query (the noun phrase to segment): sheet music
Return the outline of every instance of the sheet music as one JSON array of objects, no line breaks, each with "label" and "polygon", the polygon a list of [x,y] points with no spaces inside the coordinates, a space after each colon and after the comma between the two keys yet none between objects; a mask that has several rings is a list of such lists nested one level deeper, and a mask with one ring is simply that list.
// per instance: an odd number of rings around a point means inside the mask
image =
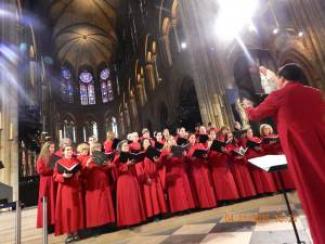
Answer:
[{"label": "sheet music", "polygon": [[287,161],[285,155],[283,154],[279,155],[268,155],[260,157],[252,158],[248,160],[249,162],[257,167],[262,169],[266,171],[270,171],[270,168],[273,167],[287,165]]}]

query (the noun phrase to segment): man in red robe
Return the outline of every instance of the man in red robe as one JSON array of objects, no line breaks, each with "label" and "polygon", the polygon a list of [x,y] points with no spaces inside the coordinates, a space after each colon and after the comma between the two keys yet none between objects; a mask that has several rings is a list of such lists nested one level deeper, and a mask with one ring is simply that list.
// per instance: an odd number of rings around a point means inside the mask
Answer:
[{"label": "man in red robe", "polygon": [[277,77],[274,77],[278,90],[273,92],[257,107],[253,109],[251,101],[245,100],[243,101],[249,120],[260,120],[266,117],[273,117],[276,122],[282,147],[288,161],[288,166],[296,184],[299,197],[308,219],[312,236],[315,244],[325,244],[325,196],[324,192],[325,180],[325,122],[324,118],[325,112],[325,102],[320,90],[304,86],[298,82],[302,80],[303,74],[299,65],[295,64],[287,64],[280,69]]}]

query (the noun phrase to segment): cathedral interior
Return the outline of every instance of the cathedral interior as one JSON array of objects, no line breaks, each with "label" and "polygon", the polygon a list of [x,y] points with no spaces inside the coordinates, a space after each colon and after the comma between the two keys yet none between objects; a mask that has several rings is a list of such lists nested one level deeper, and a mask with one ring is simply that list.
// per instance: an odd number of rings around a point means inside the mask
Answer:
[{"label": "cathedral interior", "polygon": [[95,136],[101,142],[105,140],[107,130],[113,130],[121,139],[129,132],[147,128],[152,131],[168,128],[174,130],[182,126],[191,131],[199,124],[212,125],[219,128],[225,125],[232,127],[237,120],[243,125],[249,124],[240,104],[240,99],[244,96],[258,104],[269,94],[262,85],[258,69],[260,65],[274,70],[288,63],[299,63],[304,70],[305,84],[321,89],[325,89],[325,0],[269,0],[263,1],[247,0],[244,4],[231,0],[222,6],[211,0],[1,0],[0,5],[1,33],[0,38],[1,91],[0,104],[0,158],[4,166],[0,171],[0,201],[20,199],[27,206],[35,205],[37,200],[37,177],[35,166],[41,143],[48,137],[55,141],[68,137],[76,144],[85,141],[91,136]]}]

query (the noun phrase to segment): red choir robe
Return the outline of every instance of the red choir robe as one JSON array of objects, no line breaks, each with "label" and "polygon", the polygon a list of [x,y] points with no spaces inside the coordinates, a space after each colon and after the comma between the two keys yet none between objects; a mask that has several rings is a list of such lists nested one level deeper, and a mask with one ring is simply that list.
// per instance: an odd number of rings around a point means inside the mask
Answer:
[{"label": "red choir robe", "polygon": [[54,178],[57,183],[58,181],[58,186],[56,198],[55,213],[55,235],[59,235],[65,233],[74,233],[84,228],[84,210],[82,193],[81,186],[80,175],[80,171],[75,173],[71,178],[64,178],[62,174],[58,172],[58,163],[65,167],[69,168],[76,164],[80,164],[76,158],[67,159],[63,158],[56,163],[54,170]]},{"label": "red choir robe", "polygon": [[282,147],[288,161],[288,168],[294,180],[295,185],[304,210],[307,216],[313,240],[315,244],[325,244],[325,238],[324,232],[325,228],[325,196],[324,192],[325,180],[325,169],[324,165],[325,145],[325,103],[323,95],[319,90],[304,86],[296,82],[290,82],[281,89],[273,92],[256,108],[248,108],[246,111],[250,120],[260,120],[267,117],[273,117],[276,121]]},{"label": "red choir robe", "polygon": [[190,145],[190,147],[188,148],[186,156],[183,158],[184,162],[184,165],[186,173],[187,173],[190,184],[192,195],[194,200],[195,208],[198,208],[199,206],[199,202],[198,197],[197,195],[195,186],[193,176],[192,178],[192,173],[193,165],[191,164],[192,160],[189,156],[189,152],[194,149],[191,148],[195,146],[194,145]]},{"label": "red choir robe", "polygon": [[190,159],[191,169],[191,176],[193,180],[194,186],[196,193],[198,199],[199,207],[203,209],[206,208],[212,208],[217,206],[217,202],[214,191],[210,173],[207,159],[193,158],[192,156],[195,150],[206,150],[207,146],[203,143],[197,143],[189,151],[188,155]]},{"label": "red choir robe", "polygon": [[[243,198],[249,198],[254,196],[257,194],[256,191],[253,181],[248,168],[248,163],[245,157],[246,156],[239,156],[233,153],[230,156],[230,167],[234,177],[240,197]],[[228,152],[232,152],[234,150],[238,149],[238,145],[230,144],[226,146],[226,148]]]},{"label": "red choir robe", "polygon": [[115,212],[113,203],[112,198],[112,194],[110,181],[109,174],[112,167],[107,165],[100,166],[95,163],[92,160],[87,168],[86,163],[92,157],[88,156],[85,157],[79,158],[82,164],[84,181],[85,203],[85,211],[86,227],[89,228],[101,226],[106,224],[115,222]]},{"label": "red choir robe", "polygon": [[164,196],[163,188],[161,184],[158,172],[159,162],[155,162],[146,156],[143,162],[143,168],[146,180],[143,186],[144,201],[145,205],[146,214],[147,218],[149,218],[157,215],[167,213],[167,208]]},{"label": "red choir robe", "polygon": [[140,152],[142,149],[142,147],[140,143],[138,142],[134,142],[136,141],[132,142],[129,144],[130,150],[131,152],[136,153]]},{"label": "red choir robe", "polygon": [[[263,143],[263,140],[262,141],[262,147],[266,154],[276,155],[277,154],[283,154],[283,150],[282,150],[280,142],[272,143]],[[288,169],[284,169],[279,172],[281,174],[283,181],[284,185],[284,189],[288,190],[295,189],[294,183],[291,175]],[[280,180],[277,173],[272,173],[278,190],[281,190]],[[270,137],[272,138],[276,137],[279,138],[275,135],[274,135]],[[269,137],[263,137],[263,139],[268,138]]]},{"label": "red choir robe", "polygon": [[42,203],[43,197],[47,197],[47,211],[48,225],[54,225],[55,221],[54,222],[55,210],[55,201],[56,187],[56,183],[53,178],[53,171],[54,170],[49,167],[49,159],[47,160],[43,158],[39,157],[37,161],[37,173],[38,173],[40,177],[39,190],[38,198],[37,219],[37,228],[42,228],[43,226],[43,207]]},{"label": "red choir robe", "polygon": [[[140,188],[143,195],[143,186],[146,182],[146,179],[143,167],[143,162],[137,162],[134,166],[135,174],[139,182]],[[129,144],[130,152],[133,153],[139,153],[142,151],[142,147],[140,142],[139,142],[134,141]]]},{"label": "red choir robe", "polygon": [[114,151],[113,146],[113,141],[111,140],[106,140],[103,144],[105,153],[112,153],[110,152]]},{"label": "red choir robe", "polygon": [[160,168],[159,166],[158,172],[161,184],[165,193],[166,190],[166,175],[167,171],[166,164],[167,155],[169,155],[170,151],[166,149],[165,149],[161,151],[160,159],[161,163]]},{"label": "red choir robe", "polygon": [[59,157],[62,158],[63,156],[63,149],[61,148],[57,150],[54,154]]},{"label": "red choir robe", "polygon": [[166,157],[165,159],[167,171],[167,176],[166,181],[168,196],[169,204],[171,213],[181,212],[186,210],[195,208],[195,204],[193,196],[192,191],[184,163],[184,157],[181,158],[177,157]]},{"label": "red choir robe", "polygon": [[235,200],[239,199],[239,193],[232,173],[229,164],[230,157],[226,154],[215,151],[209,151],[209,163],[211,170],[211,175],[216,197],[220,201],[231,200]]},{"label": "red choir robe", "polygon": [[[249,163],[249,168],[255,187],[257,194],[272,193],[277,192],[277,189],[272,173],[269,173]],[[265,153],[261,147],[261,151],[257,151],[252,148],[248,148],[247,152],[246,153],[246,158],[249,159],[262,156],[266,154]],[[253,140],[256,142],[260,143],[261,141],[259,138],[255,137],[246,140]]]},{"label": "red choir robe", "polygon": [[116,198],[117,226],[131,226],[142,222],[146,220],[145,210],[143,202],[142,195],[137,177],[137,174],[134,165],[128,165],[119,161],[119,157],[115,158],[114,162],[118,170],[118,174],[116,194]]}]

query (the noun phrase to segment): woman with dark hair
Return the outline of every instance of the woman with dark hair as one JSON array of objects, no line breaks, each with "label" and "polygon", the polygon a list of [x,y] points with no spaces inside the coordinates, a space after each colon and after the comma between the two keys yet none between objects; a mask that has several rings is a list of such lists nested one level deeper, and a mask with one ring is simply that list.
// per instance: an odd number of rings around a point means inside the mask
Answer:
[{"label": "woman with dark hair", "polygon": [[[167,148],[167,140],[164,139],[163,133],[158,131],[155,136],[155,148],[161,152],[160,159],[161,164],[158,170],[158,172],[161,184],[164,191],[166,190],[166,166],[164,161],[166,157],[164,156],[169,153],[169,150]],[[166,137],[169,138],[170,136]]]},{"label": "woman with dark hair", "polygon": [[161,153],[156,149],[152,147],[149,139],[143,139],[143,148],[145,151],[145,157],[143,163],[144,181],[143,188],[143,192],[146,214],[147,218],[149,218],[166,213],[167,209],[166,202],[165,202],[163,189],[158,172],[161,165],[160,156]]},{"label": "woman with dark hair", "polygon": [[[239,194],[230,166],[230,161],[229,152],[227,151],[226,144],[224,144],[220,141],[214,140],[211,146],[210,145],[209,156],[208,158],[211,171],[212,182],[213,182],[216,198],[221,202],[239,200]],[[231,134],[227,134],[227,140],[233,139]]]},{"label": "woman with dark hair", "polygon": [[192,191],[188,177],[185,166],[185,152],[181,155],[173,154],[172,149],[173,147],[177,147],[177,143],[174,137],[170,137],[168,141],[169,155],[166,155],[165,163],[167,168],[167,178],[166,183],[167,187],[168,199],[171,213],[181,212],[187,210],[195,208],[195,204],[193,196]]},{"label": "woman with dark hair", "polygon": [[214,191],[209,168],[208,163],[208,141],[209,137],[206,133],[206,129],[202,126],[200,128],[200,133],[202,133],[198,135],[198,142],[193,146],[189,150],[188,154],[189,162],[191,166],[191,171],[190,169],[192,179],[194,184],[194,188],[196,192],[198,199],[199,207],[203,209],[216,207],[217,202]]},{"label": "woman with dark hair", "polygon": [[99,156],[103,155],[102,153],[102,145],[96,142],[92,144],[91,152],[92,156],[87,155],[89,148],[85,143],[79,145],[79,150],[81,154],[86,154],[77,158],[81,161],[83,173],[84,183],[85,214],[86,226],[88,228],[98,227],[109,224],[115,222],[115,212],[113,203],[112,198],[111,182],[109,176],[111,170],[114,166],[110,160],[103,161],[106,159]]}]

